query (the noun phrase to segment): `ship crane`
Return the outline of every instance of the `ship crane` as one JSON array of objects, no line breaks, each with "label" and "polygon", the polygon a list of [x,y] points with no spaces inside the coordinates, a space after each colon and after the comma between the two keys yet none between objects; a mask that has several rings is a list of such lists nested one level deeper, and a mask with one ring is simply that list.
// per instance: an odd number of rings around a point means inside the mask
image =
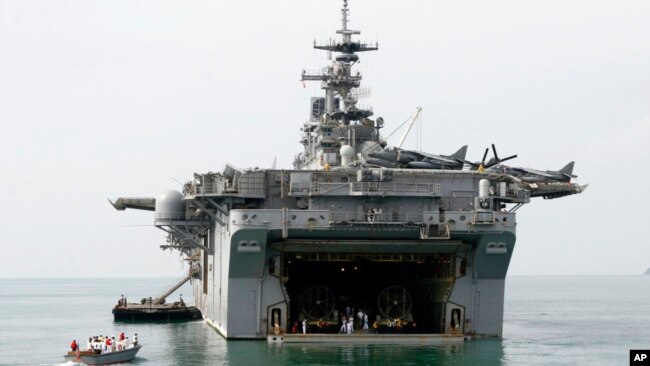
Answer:
[{"label": "ship crane", "polygon": [[405,124],[408,123],[407,129],[406,130],[402,136],[399,142],[396,146],[397,148],[401,148],[411,129],[413,125],[421,113],[422,109],[422,107],[417,107],[415,112],[403,123],[398,128],[398,129]]}]

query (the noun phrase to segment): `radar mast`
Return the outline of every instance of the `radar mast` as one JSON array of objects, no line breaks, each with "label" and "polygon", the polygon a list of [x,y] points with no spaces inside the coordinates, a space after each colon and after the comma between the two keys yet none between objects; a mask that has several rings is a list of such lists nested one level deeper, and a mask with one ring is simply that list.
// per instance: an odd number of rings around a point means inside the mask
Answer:
[{"label": "radar mast", "polygon": [[[374,142],[378,146],[384,146],[385,142],[380,139],[379,130],[383,125],[383,121],[380,117],[377,121],[369,119],[373,114],[372,107],[358,105],[360,95],[367,94],[368,90],[360,90],[362,76],[359,71],[353,72],[353,67],[359,60],[357,53],[378,50],[378,45],[353,40],[351,36],[360,34],[360,30],[352,30],[348,28],[350,11],[347,0],[343,0],[341,11],[341,29],[335,31],[341,35],[340,40],[333,39],[323,42],[314,41],[313,48],[328,52],[329,63],[318,72],[302,71],[301,81],[321,81],[321,87],[325,92],[325,96],[312,98],[310,121],[303,125],[301,142],[304,147],[304,152],[297,156],[293,166],[298,169],[320,169],[331,166],[341,165],[340,149],[345,145],[355,148],[366,141]],[[336,54],[332,60],[332,53]]]}]

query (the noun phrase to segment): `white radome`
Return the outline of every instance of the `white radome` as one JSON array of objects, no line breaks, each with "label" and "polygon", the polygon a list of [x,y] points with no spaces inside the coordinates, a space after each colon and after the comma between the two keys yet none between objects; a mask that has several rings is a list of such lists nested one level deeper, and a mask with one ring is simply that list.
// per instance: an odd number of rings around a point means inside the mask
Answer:
[{"label": "white radome", "polygon": [[163,218],[175,218],[184,213],[185,209],[183,199],[183,195],[179,192],[175,190],[168,190],[163,193],[156,199],[155,206],[155,213],[156,217]]}]

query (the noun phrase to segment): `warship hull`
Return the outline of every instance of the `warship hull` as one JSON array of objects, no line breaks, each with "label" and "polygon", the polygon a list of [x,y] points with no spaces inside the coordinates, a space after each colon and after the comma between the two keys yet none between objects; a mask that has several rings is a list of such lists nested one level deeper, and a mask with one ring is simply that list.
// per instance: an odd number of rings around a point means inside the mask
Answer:
[{"label": "warship hull", "polygon": [[[302,322],[306,320],[307,334],[339,334],[340,318],[354,309],[354,319],[359,310],[369,316],[369,329],[362,329],[364,321],[355,319],[353,334],[402,335],[413,334],[501,336],[505,277],[515,242],[515,214],[507,212],[464,210],[458,206],[472,206],[482,174],[438,171],[419,172],[406,170],[393,172],[393,180],[416,183],[389,183],[378,191],[371,189],[354,193],[354,183],[346,183],[336,190],[320,187],[318,192],[300,189],[294,181],[306,174],[316,181],[348,180],[350,172],[293,172],[268,170],[248,173],[257,176],[259,192],[279,192],[276,197],[265,197],[265,208],[229,210],[226,225],[216,223],[207,229],[199,262],[204,271],[192,286],[197,305],[207,322],[228,339],[264,339],[269,335],[292,333],[292,324],[298,324],[298,332],[302,334]],[[314,209],[267,208],[276,200],[279,206],[300,196],[309,196]],[[209,200],[216,204],[225,197],[204,192],[185,197],[193,201]],[[452,181],[450,188],[457,189],[459,181],[466,181],[469,193],[445,192],[442,186]],[[286,198],[280,198],[283,175],[289,187]],[[416,192],[417,187],[437,187],[437,192]]]},{"label": "warship hull", "polygon": [[466,161],[467,144],[450,155],[436,155],[402,148],[403,142],[421,110],[418,106],[397,146],[390,146],[379,134],[385,123],[382,117],[371,119],[373,109],[358,105],[362,73],[353,69],[359,60],[357,53],[378,50],[378,45],[352,40],[360,32],[348,28],[348,3],[342,1],[340,39],[314,44],[314,48],[328,52],[328,64],[318,72],[301,74],[301,81],[318,81],[325,96],[312,98],[309,119],[302,124],[300,142],[305,149],[294,158],[293,169],[237,169],[227,164],[222,172],[195,173],[182,192],[169,191],[157,198],[120,198],[111,203],[118,211],[127,208],[154,210],[155,226],[168,233],[167,244],[160,247],[178,250],[189,263],[195,302],[205,320],[227,339],[266,339],[270,342],[444,342],[502,335],[505,278],[516,240],[516,211],[533,197],[553,199],[583,192],[586,187],[572,183],[573,161],[559,171],[510,169],[500,164],[517,156],[499,158],[493,144],[494,157],[486,162],[487,148],[480,163]]}]

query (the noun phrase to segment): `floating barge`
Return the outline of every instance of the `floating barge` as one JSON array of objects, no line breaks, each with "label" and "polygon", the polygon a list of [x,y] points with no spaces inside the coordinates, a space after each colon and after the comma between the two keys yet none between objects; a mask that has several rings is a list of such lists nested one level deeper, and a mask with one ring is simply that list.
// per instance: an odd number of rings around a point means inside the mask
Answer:
[{"label": "floating barge", "polygon": [[186,321],[203,319],[201,313],[195,306],[186,306],[178,301],[171,304],[142,304],[132,303],[122,306],[116,305],[112,311],[115,321]]},{"label": "floating barge", "polygon": [[202,313],[194,306],[187,306],[182,300],[171,303],[165,303],[165,299],[184,284],[192,278],[197,276],[199,268],[193,267],[186,276],[181,279],[163,294],[154,299],[150,298],[149,299],[143,298],[141,303],[127,303],[123,297],[112,310],[115,321],[189,321],[202,319]]}]

